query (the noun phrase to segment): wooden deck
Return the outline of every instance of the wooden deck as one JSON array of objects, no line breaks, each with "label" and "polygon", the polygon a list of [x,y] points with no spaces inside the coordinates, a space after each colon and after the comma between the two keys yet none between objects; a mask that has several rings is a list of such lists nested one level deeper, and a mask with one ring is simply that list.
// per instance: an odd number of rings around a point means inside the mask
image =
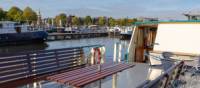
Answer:
[{"label": "wooden deck", "polygon": [[[162,67],[150,67],[149,64],[143,63],[134,63],[134,67],[121,71],[123,72],[118,72],[109,76],[106,77],[93,82],[86,85],[82,88],[135,88],[146,80],[150,78],[150,80],[154,80],[158,77],[163,73]],[[34,80],[27,83],[27,80],[25,80],[26,82],[14,87],[12,85],[14,84],[7,84],[7,87],[4,87],[0,86],[0,88],[73,88],[72,86],[64,84],[60,84],[59,82],[46,80],[47,75],[46,77],[42,78],[42,80]],[[70,70],[59,72],[60,73],[68,72],[74,70],[76,70],[74,69],[70,69]],[[112,64],[108,63],[107,62],[107,67],[108,67]],[[85,67],[86,66],[82,66],[81,68]],[[80,69],[80,67],[78,67],[77,69]],[[19,82],[15,82],[18,84],[19,84]],[[102,67],[103,69],[103,64]],[[56,74],[58,74],[57,72]],[[11,86],[13,87],[10,87]]]},{"label": "wooden deck", "polygon": [[58,82],[62,84],[69,85],[73,86],[77,88],[83,87],[83,86],[98,80],[108,76],[124,70],[130,68],[134,66],[133,64],[121,63],[115,63],[117,64],[111,63],[113,64],[109,63],[104,63],[106,64],[102,64],[101,69],[102,70],[98,70],[98,65],[89,66],[84,68],[79,69],[67,72],[66,72],[59,74],[54,75],[47,77],[47,80],[54,81]]}]

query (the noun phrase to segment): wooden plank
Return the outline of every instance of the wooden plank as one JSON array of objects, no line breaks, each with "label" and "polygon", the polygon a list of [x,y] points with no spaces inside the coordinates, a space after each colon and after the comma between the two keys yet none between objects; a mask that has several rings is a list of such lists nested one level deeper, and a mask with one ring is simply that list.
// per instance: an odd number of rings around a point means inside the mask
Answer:
[{"label": "wooden plank", "polygon": [[28,69],[27,64],[20,64],[22,65],[18,65],[7,67],[2,67],[0,68],[0,72],[7,70],[11,70],[16,69],[27,67]]},{"label": "wooden plank", "polygon": [[64,57],[73,56],[80,55],[82,53],[78,52],[77,53],[73,53],[60,55],[58,53],[58,58]]},{"label": "wooden plank", "polygon": [[0,83],[1,83],[9,81],[18,79],[27,77],[28,75],[28,73],[21,73],[19,74],[6,76],[4,77],[0,76],[0,81],[1,79]]},{"label": "wooden plank", "polygon": [[4,63],[0,63],[0,67],[8,66],[11,65],[24,64],[28,61],[15,61],[17,62]]},{"label": "wooden plank", "polygon": [[66,66],[77,65],[81,62],[77,61],[73,61],[73,62],[61,63],[59,63],[59,67]]},{"label": "wooden plank", "polygon": [[[74,82],[76,82],[84,80],[86,81],[87,78],[90,78],[101,73],[101,74],[107,72],[108,70],[111,71],[111,69],[114,70],[116,69],[116,66],[113,66],[113,67],[106,69],[102,69],[104,70],[94,72],[94,74],[86,75],[83,76],[73,80],[69,81],[67,81],[63,80],[61,83],[72,85],[73,85]],[[118,64],[118,66],[119,66],[119,65]]]},{"label": "wooden plank", "polygon": [[[56,75],[51,76],[46,78],[50,80],[55,80],[60,81],[58,80],[64,79],[68,77],[77,76],[79,74],[83,74],[88,72],[89,71],[95,71],[96,72],[98,65],[96,65],[92,66],[83,68],[68,72],[63,73]],[[113,64],[103,64],[102,67],[102,69],[107,69],[105,67],[112,65]]]},{"label": "wooden plank", "polygon": [[16,80],[19,78],[24,78],[37,75],[45,74],[53,72],[60,70],[78,66],[79,61],[82,48],[80,47],[76,47],[78,48],[69,48],[61,49],[47,50],[43,50],[27,52],[11,54],[7,54],[10,56],[6,56],[0,57],[1,62],[0,63],[0,78],[1,82]]},{"label": "wooden plank", "polygon": [[34,66],[33,64],[34,68],[31,70],[37,70],[43,68],[43,69],[46,68],[53,66],[57,66],[57,63],[56,62],[47,64],[38,65]]},{"label": "wooden plank", "polygon": [[[59,80],[57,81],[61,83],[71,82],[76,80],[76,81],[80,79],[82,79],[82,77],[85,77],[89,75],[93,75],[97,72],[99,72],[97,68],[96,69],[84,72],[84,73],[81,72],[75,75],[69,75],[71,76],[65,75],[66,78]],[[112,65],[108,67],[107,66],[103,67],[101,72],[106,71],[104,70],[115,68],[113,67],[118,66],[118,64],[116,65]],[[79,75],[78,76],[78,74],[79,74]]]},{"label": "wooden plank", "polygon": [[23,53],[24,54],[20,53],[10,53],[6,55],[1,55],[0,53],[0,58],[5,59],[3,58],[7,59],[9,58],[13,58],[16,57],[14,58],[21,57],[25,57],[27,55]]},{"label": "wooden plank", "polygon": [[44,65],[52,63],[56,63],[56,59],[50,59],[52,60],[39,61],[34,62],[36,63],[33,63],[31,64],[37,66]]},{"label": "wooden plank", "polygon": [[80,72],[79,70],[77,71],[73,71],[69,72],[56,75],[49,77],[46,78],[49,80],[56,80],[57,81],[61,79],[66,78],[66,74],[68,76],[72,76],[77,75],[81,73],[84,73],[88,71],[96,69],[95,67],[92,68],[80,69]]},{"label": "wooden plank", "polygon": [[[95,81],[105,77],[126,69],[134,66],[135,65],[125,64],[119,64],[113,65],[112,63],[112,65],[108,64],[107,66],[105,64],[101,71],[98,71],[97,69],[97,65],[93,66],[88,66],[90,67],[83,68],[68,72],[66,72],[59,74],[47,77],[47,80],[50,80],[59,82],[59,83],[72,85],[78,87],[80,87],[87,84]],[[109,65],[111,66],[109,67],[108,67]]]},{"label": "wooden plank", "polygon": [[69,60],[79,58],[82,56],[80,55],[76,55],[78,56],[74,56],[66,57],[58,58],[58,60],[59,62],[65,60]]},{"label": "wooden plank", "polygon": [[[53,63],[56,65],[51,65],[47,64],[50,66],[42,66],[34,68],[32,69],[35,70],[33,69],[37,70],[33,73],[42,73],[40,72],[51,70],[52,71],[61,70],[58,68],[61,68],[57,66],[56,63],[57,62]],[[66,66],[70,66],[74,64],[75,63],[66,63],[65,66],[66,69],[68,67]],[[61,65],[62,67],[62,64]],[[64,67],[63,68],[64,70]]]},{"label": "wooden plank", "polygon": [[38,53],[34,53],[30,54],[30,57],[38,57],[51,56],[55,55],[55,52],[58,52],[56,53],[60,55],[65,54],[69,54],[73,53],[80,52],[80,49],[76,49],[78,50],[70,50],[60,51],[56,51],[52,52],[54,51],[41,53],[36,52]]},{"label": "wooden plank", "polygon": [[78,49],[77,50],[65,51],[59,51],[56,53],[61,54],[66,54],[79,52],[82,50]]},{"label": "wooden plank", "polygon": [[26,53],[46,53],[50,52],[59,51],[68,50],[79,49],[81,47],[74,47],[70,48],[66,48],[58,49],[46,50],[44,50],[32,51]]},{"label": "wooden plank", "polygon": [[0,72],[0,76],[4,76],[17,74],[25,72],[28,72],[28,69],[26,68],[20,68],[22,69],[9,70],[2,72]]},{"label": "wooden plank", "polygon": [[18,60],[26,60],[26,56],[24,55],[22,56],[14,56],[4,57],[0,57],[0,61],[3,62],[11,61]]},{"label": "wooden plank", "polygon": [[31,58],[31,59],[32,64],[34,62],[44,61],[51,60],[57,58],[54,56],[44,56],[46,57],[38,58]]},{"label": "wooden plank", "polygon": [[59,64],[68,63],[76,62],[80,59],[74,59],[72,58],[70,59],[59,61]]},{"label": "wooden plank", "polygon": [[39,57],[50,56],[54,56],[55,55],[54,52],[49,52],[45,53],[39,53],[29,54],[31,58],[35,57]]},{"label": "wooden plank", "polygon": [[113,74],[126,69],[131,67],[134,65],[130,66],[125,66],[121,68],[117,68],[116,70],[110,71],[109,70],[103,74],[101,73],[98,74],[98,72],[96,76],[90,77],[86,79],[85,78],[83,82],[82,80],[80,84],[80,80],[79,82],[74,82],[76,83],[72,84],[78,87],[80,87],[95,81],[101,79],[105,77]]},{"label": "wooden plank", "polygon": [[58,67],[56,66],[52,66],[47,68],[41,69],[36,70],[38,71],[32,72],[36,75],[39,75],[48,73],[57,71],[58,69]]}]

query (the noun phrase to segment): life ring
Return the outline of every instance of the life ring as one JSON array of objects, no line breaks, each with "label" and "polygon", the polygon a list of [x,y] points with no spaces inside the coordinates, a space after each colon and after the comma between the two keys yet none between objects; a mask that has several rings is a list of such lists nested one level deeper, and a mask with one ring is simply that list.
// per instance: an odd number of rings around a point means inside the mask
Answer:
[{"label": "life ring", "polygon": [[[100,64],[101,62],[101,52],[99,48],[93,48],[94,50],[94,58],[98,57],[97,58],[97,62],[95,63]],[[97,55],[97,56],[96,57],[96,55]]]},{"label": "life ring", "polygon": [[99,48],[92,48],[91,53],[91,64],[98,64],[102,63],[102,56],[101,49]]},{"label": "life ring", "polygon": [[105,49],[106,51],[105,47],[100,47],[101,55],[101,63],[104,63],[105,61]]}]

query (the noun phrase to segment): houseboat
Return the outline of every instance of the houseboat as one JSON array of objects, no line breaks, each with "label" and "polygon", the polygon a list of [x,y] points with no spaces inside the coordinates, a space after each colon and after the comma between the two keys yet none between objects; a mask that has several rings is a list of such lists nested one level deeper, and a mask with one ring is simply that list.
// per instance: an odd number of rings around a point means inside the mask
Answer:
[{"label": "houseboat", "polygon": [[23,24],[17,23],[19,22],[5,21],[1,21],[0,24],[0,45],[16,44],[26,43],[31,42],[42,42],[46,39],[48,35],[44,30],[34,29],[33,27]]},{"label": "houseboat", "polygon": [[[196,20],[187,20],[185,21],[155,21],[143,22],[139,22],[135,23],[134,27],[134,31],[132,35],[133,35],[130,43],[128,53],[129,51],[129,58],[134,61],[139,62],[145,62],[149,60],[145,55],[144,53],[152,54],[156,56],[156,57],[153,58],[164,58],[160,55],[164,52],[170,52],[177,56],[172,57],[181,60],[185,59],[189,60],[193,57],[196,57],[200,55],[200,46],[199,48],[200,43],[199,40],[200,42],[199,36],[200,38],[200,21]],[[183,56],[188,56],[188,58],[184,57],[180,57]]]},{"label": "houseboat", "polygon": [[[134,24],[134,31],[129,45],[128,52],[128,60],[132,62],[148,62],[148,63],[151,68],[155,67],[159,68],[160,66],[163,70],[161,71],[162,75],[157,71],[153,72],[152,70],[149,71],[150,73],[146,81],[138,87],[136,88],[186,88],[191,87],[196,88],[200,85],[198,85],[199,81],[200,63],[200,46],[199,48],[200,42],[200,21],[198,20],[183,20],[179,21],[154,21],[138,22]],[[173,66],[170,64],[175,64],[181,62],[185,64],[183,65]],[[152,77],[156,77],[156,79],[152,80],[151,81]],[[164,68],[168,65],[167,69]]]}]

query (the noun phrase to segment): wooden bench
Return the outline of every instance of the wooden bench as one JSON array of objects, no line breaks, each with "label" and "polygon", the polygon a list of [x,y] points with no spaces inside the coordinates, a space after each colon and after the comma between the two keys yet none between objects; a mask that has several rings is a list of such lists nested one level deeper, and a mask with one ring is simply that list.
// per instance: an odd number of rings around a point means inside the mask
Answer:
[{"label": "wooden bench", "polygon": [[47,80],[54,81],[61,83],[61,84],[70,85],[78,88],[83,87],[83,86],[93,82],[101,79],[108,76],[113,74],[124,70],[134,66],[135,65],[124,63],[117,63],[113,64],[115,63],[110,64],[110,63],[108,64],[106,63],[101,65],[101,70],[98,69],[98,65],[95,65],[79,69],[67,72],[66,72],[59,74],[54,75],[47,77]]},{"label": "wooden bench", "polygon": [[31,77],[36,76],[47,74],[51,74],[55,72],[70,68],[71,68],[82,65],[83,51],[82,47],[76,47],[74,48],[55,49],[51,50],[43,50],[27,52],[11,54],[7,55],[0,55],[0,88],[2,88],[1,83],[2,85],[7,82],[8,82],[22,79]]}]

